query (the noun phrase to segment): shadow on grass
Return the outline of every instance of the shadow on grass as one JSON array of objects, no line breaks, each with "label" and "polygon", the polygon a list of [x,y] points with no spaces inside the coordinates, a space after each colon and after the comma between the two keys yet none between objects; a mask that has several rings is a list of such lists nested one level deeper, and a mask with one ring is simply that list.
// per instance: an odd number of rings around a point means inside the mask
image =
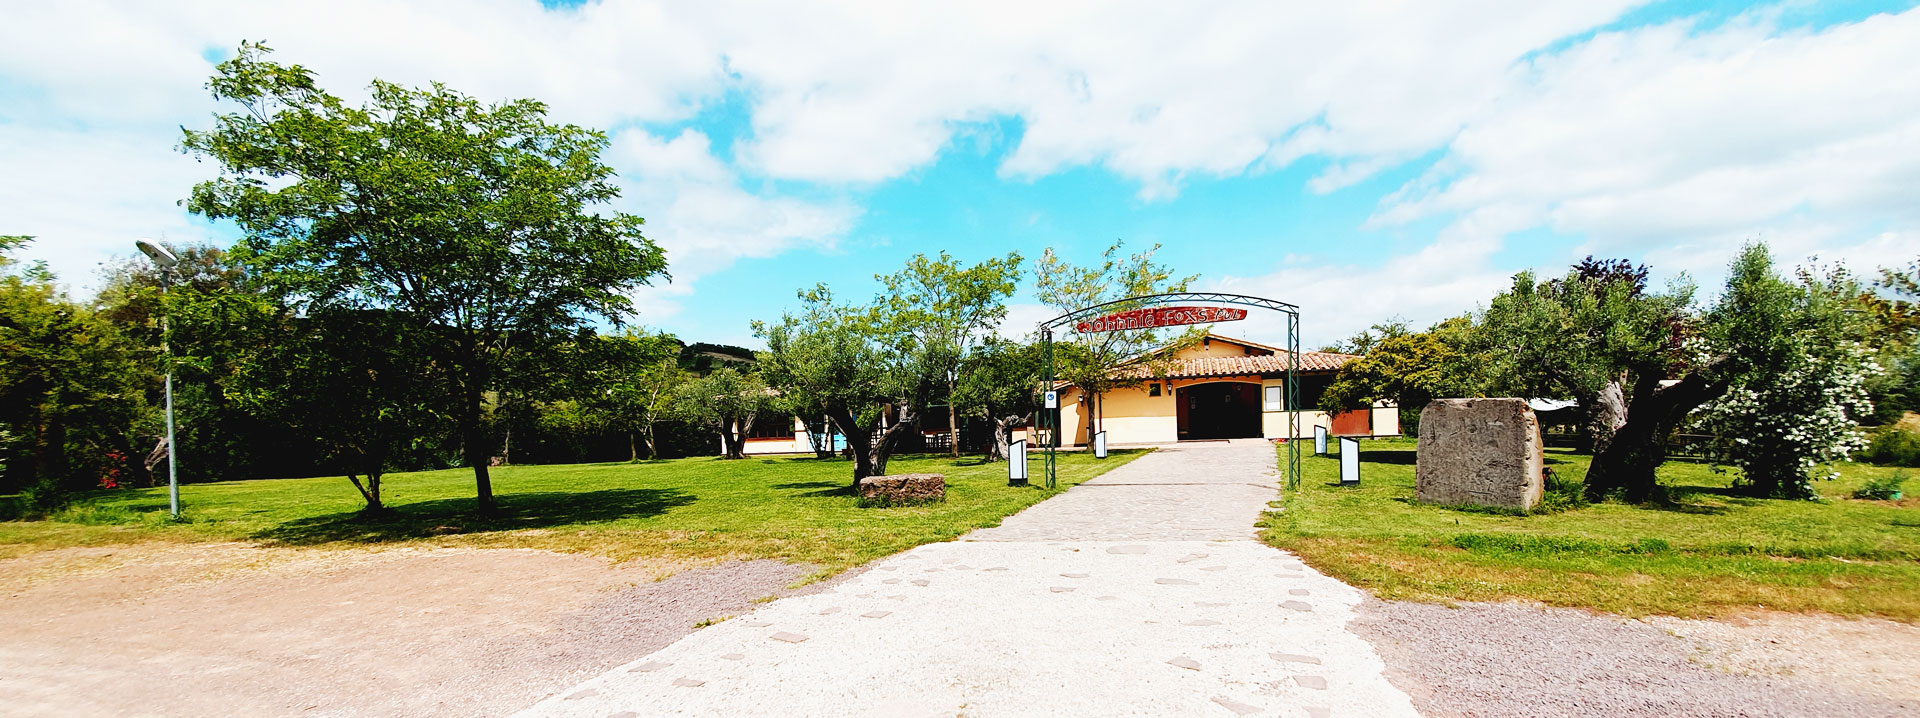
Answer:
[{"label": "shadow on grass", "polygon": [[[1405,450],[1369,450],[1361,449],[1360,454],[1360,462],[1367,463],[1398,465],[1415,465],[1417,461],[1417,452]],[[1328,454],[1329,457],[1337,458],[1337,452]]]},{"label": "shadow on grass", "polygon": [[497,496],[498,513],[487,517],[476,516],[474,498],[432,500],[396,506],[384,514],[370,515],[359,512],[343,512],[288,521],[253,535],[255,539],[290,545],[308,545],[341,542],[383,543],[433,536],[530,529],[597,523],[659,515],[672,508],[693,503],[695,496],[673,489],[611,489],[598,491],[523,493]]},{"label": "shadow on grass", "polygon": [[855,491],[848,482],[822,481],[796,482],[771,485],[771,488],[791,490],[810,489],[816,490],[793,494],[798,497],[815,497],[819,498],[838,497],[847,497],[855,495]]}]

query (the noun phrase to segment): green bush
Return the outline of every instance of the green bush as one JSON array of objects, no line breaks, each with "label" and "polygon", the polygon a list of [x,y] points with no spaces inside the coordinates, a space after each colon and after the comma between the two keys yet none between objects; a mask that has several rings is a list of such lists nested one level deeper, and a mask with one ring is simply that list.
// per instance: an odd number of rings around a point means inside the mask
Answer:
[{"label": "green bush", "polygon": [[1861,458],[1874,464],[1920,467],[1920,421],[1915,421],[1910,414],[1908,419],[1876,431],[1867,448],[1861,452]]},{"label": "green bush", "polygon": [[1905,471],[1896,471],[1891,474],[1875,477],[1854,492],[1853,497],[1857,499],[1880,500],[1892,500],[1901,497],[1901,486],[1907,478]]}]

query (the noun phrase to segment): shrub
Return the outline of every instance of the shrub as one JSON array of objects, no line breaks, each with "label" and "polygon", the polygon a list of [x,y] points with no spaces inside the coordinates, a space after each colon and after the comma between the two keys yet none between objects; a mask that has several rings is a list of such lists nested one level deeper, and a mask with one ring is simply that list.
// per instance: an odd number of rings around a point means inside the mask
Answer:
[{"label": "shrub", "polygon": [[1881,500],[1892,500],[1901,496],[1901,486],[1907,478],[1905,471],[1895,471],[1890,474],[1873,478],[1852,494],[1855,499]]},{"label": "shrub", "polygon": [[1908,413],[1900,422],[1878,429],[1861,455],[1862,459],[1876,464],[1915,467],[1920,467],[1920,415]]}]

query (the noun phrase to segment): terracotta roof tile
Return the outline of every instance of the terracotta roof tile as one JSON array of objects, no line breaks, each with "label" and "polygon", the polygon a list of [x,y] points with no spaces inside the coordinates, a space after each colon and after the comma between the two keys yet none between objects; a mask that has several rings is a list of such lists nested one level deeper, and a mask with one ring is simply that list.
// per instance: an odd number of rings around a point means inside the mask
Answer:
[{"label": "terracotta roof tile", "polygon": [[[1285,373],[1288,369],[1286,352],[1272,355],[1236,356],[1222,357],[1214,356],[1189,358],[1175,362],[1169,369],[1167,378],[1190,378],[1237,375]],[[1335,371],[1348,362],[1360,358],[1353,355],[1324,352],[1301,352],[1298,367],[1299,371]],[[1136,365],[1131,372],[1133,376],[1146,376],[1151,372],[1146,365]]]}]

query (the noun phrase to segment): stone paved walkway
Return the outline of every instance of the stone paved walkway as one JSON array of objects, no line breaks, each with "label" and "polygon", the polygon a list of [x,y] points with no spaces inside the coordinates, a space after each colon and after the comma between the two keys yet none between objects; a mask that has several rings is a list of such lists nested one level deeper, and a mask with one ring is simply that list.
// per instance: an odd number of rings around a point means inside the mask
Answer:
[{"label": "stone paved walkway", "polygon": [[827,592],[772,602],[559,694],[523,712],[521,716],[613,718],[678,715],[877,716],[1186,715],[1197,716],[1415,716],[1410,700],[1382,677],[1383,664],[1368,644],[1345,628],[1362,596],[1357,590],[1304,567],[1290,555],[1254,541],[1254,522],[1276,492],[1273,450],[1266,442],[1187,445],[1162,449],[959,541],[928,545],[894,556]]}]

